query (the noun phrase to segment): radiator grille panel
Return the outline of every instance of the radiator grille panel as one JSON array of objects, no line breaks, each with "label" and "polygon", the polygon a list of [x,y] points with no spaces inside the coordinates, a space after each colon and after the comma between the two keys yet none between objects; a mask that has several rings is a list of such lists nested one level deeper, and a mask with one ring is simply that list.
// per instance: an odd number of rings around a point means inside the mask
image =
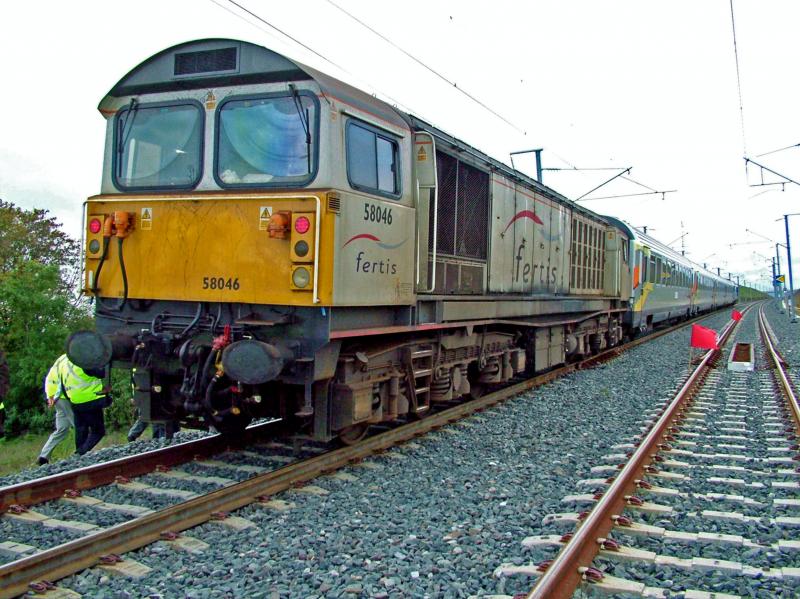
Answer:
[{"label": "radiator grille panel", "polygon": [[175,54],[174,75],[188,75],[236,70],[237,66],[237,49],[235,48],[222,48],[218,49],[193,52],[179,53]]},{"label": "radiator grille panel", "polygon": [[[482,260],[486,260],[487,252],[489,190],[489,175],[446,154],[437,151],[438,203],[437,240],[437,252],[445,255]],[[429,241],[429,250],[433,250],[432,237]],[[433,204],[431,204],[431,222],[433,222]]]}]

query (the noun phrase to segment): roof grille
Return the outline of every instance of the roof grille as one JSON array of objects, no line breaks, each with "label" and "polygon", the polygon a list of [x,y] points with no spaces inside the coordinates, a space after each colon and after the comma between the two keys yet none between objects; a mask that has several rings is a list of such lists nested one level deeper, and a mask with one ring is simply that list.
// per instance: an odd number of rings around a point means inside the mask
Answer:
[{"label": "roof grille", "polygon": [[227,71],[235,71],[237,67],[237,49],[234,47],[210,50],[180,53],[175,53],[174,75],[180,76]]}]

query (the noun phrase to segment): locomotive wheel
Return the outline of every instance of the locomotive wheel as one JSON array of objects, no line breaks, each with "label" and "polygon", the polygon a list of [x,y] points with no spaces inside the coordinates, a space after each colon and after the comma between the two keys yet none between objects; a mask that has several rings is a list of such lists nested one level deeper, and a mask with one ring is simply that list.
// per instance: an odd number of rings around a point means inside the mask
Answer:
[{"label": "locomotive wheel", "polygon": [[341,430],[338,435],[338,439],[343,445],[350,446],[354,445],[360,441],[366,436],[369,426],[369,425],[365,423],[351,425]]},{"label": "locomotive wheel", "polygon": [[472,399],[478,399],[482,397],[486,392],[487,388],[486,384],[480,383],[471,383],[471,387],[468,396]]}]

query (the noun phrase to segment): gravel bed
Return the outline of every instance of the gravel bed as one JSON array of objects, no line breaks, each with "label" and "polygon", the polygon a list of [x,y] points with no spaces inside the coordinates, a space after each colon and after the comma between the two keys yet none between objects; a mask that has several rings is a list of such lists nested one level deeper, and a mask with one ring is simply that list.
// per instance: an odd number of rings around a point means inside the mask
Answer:
[{"label": "gravel bed", "polygon": [[51,464],[40,466],[33,466],[16,473],[0,478],[0,487],[11,485],[91,465],[146,452],[164,447],[172,443],[190,441],[209,435],[207,431],[179,431],[171,442],[164,439],[144,439],[122,445],[104,448],[90,452],[82,456],[74,454],[67,458]]},{"label": "gravel bed", "polygon": [[800,318],[797,323],[790,323],[788,312],[780,313],[781,306],[778,301],[768,301],[765,311],[768,320],[777,338],[779,345],[779,349],[785,360],[791,364],[800,363]]},{"label": "gravel bed", "polygon": [[[796,508],[787,509],[773,504],[775,498],[797,496],[796,492],[771,487],[770,482],[780,480],[798,480],[793,476],[761,476],[743,473],[727,474],[705,468],[689,471],[690,481],[651,481],[692,495],[685,497],[664,497],[656,495],[643,495],[650,501],[671,506],[676,512],[668,516],[649,515],[627,510],[626,514],[633,519],[675,531],[694,532],[709,532],[742,536],[760,547],[726,545],[715,543],[684,543],[615,533],[614,538],[625,545],[678,558],[700,557],[732,561],[763,569],[800,566],[800,556],[797,551],[782,551],[775,546],[779,540],[796,540],[796,530],[769,525],[768,519],[783,515],[796,515]],[[594,564],[613,575],[667,589],[676,594],[689,589],[735,594],[747,597],[769,597],[796,596],[800,582],[727,574],[720,570],[703,571],[672,568],[639,562],[624,563],[598,559]],[[766,437],[779,436],[776,432],[766,428],[760,405],[769,403],[771,375],[765,371],[737,375],[720,368],[713,400],[703,399],[723,405],[732,381],[745,382],[753,408],[745,415],[748,441],[726,441],[748,446],[745,450],[717,448],[697,448],[702,453],[728,452],[757,457],[783,455],[767,451]],[[756,368],[761,366],[763,351],[757,329],[757,314],[753,310],[740,325],[735,342],[755,342]],[[723,464],[740,465],[756,470],[773,471],[777,466],[756,460],[740,461],[721,459],[705,461],[701,457],[680,455],[674,458],[697,465]],[[715,521],[698,515],[702,510],[733,511],[762,518],[760,522]],[[737,478],[765,484],[764,488],[735,486],[703,480],[711,476]],[[747,505],[734,500],[719,499],[711,501],[699,495],[709,492],[742,495],[761,504]],[[711,411],[705,424],[712,433],[725,434]],[[693,439],[705,443],[714,441],[710,439]],[[725,352],[726,360],[730,349]]]},{"label": "gravel bed", "polygon": [[[218,524],[205,524],[187,533],[210,544],[209,550],[192,556],[159,542],[129,555],[155,569],[146,579],[137,582],[106,577],[94,569],[64,580],[64,584],[88,597],[376,597],[455,597],[528,591],[532,582],[526,578],[494,579],[493,570],[502,563],[529,564],[532,553],[520,544],[527,535],[552,533],[552,527],[541,524],[548,513],[571,510],[562,503],[563,496],[574,493],[576,480],[594,477],[589,468],[599,463],[611,444],[628,441],[632,427],[641,421],[642,413],[668,395],[686,371],[689,333],[688,329],[643,345],[607,364],[584,371],[522,395],[502,405],[371,460],[379,468],[351,467],[344,470],[358,478],[354,482],[325,477],[314,482],[330,492],[322,497],[291,491],[280,496],[296,506],[282,513],[251,505],[236,513],[255,522],[259,528],[234,532]],[[711,317],[706,324],[719,329],[728,321],[728,311]]]},{"label": "gravel bed", "polygon": [[156,495],[142,491],[127,489],[117,485],[114,484],[92,489],[86,493],[91,496],[107,503],[126,504],[148,508],[154,510],[158,510],[166,508],[181,502],[179,498],[162,495]]},{"label": "gravel bed", "polygon": [[226,468],[221,466],[204,466],[194,462],[190,462],[180,466],[180,470],[193,475],[209,477],[220,477],[238,481],[240,482],[252,477],[256,474],[230,468]]},{"label": "gravel bed", "polygon": [[82,522],[91,523],[101,527],[110,527],[128,520],[132,517],[120,512],[111,510],[103,510],[84,505],[74,504],[64,501],[51,501],[36,506],[32,509],[37,512],[44,514],[53,518],[64,520],[74,520]]},{"label": "gravel bed", "polygon": [[[46,527],[39,523],[33,522],[21,522],[6,518],[0,518],[0,541],[7,541],[29,545],[41,550],[47,549],[70,541],[83,535],[83,533]],[[6,563],[13,560],[11,556],[0,553],[0,563]]]},{"label": "gravel bed", "polygon": [[765,311],[767,318],[778,341],[778,350],[783,358],[789,365],[788,376],[793,382],[796,388],[800,388],[800,345],[800,317],[796,323],[790,323],[787,309],[781,314],[781,304],[776,301],[770,301]]}]

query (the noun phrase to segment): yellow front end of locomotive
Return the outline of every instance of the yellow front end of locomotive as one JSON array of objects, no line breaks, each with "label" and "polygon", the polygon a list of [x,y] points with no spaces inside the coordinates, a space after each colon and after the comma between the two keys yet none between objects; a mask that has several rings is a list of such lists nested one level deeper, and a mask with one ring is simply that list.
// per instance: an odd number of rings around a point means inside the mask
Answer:
[{"label": "yellow front end of locomotive", "polygon": [[333,297],[333,215],[327,212],[325,192],[303,193],[293,194],[259,194],[192,196],[97,196],[86,202],[85,289],[87,293],[109,299],[193,301],[291,305],[330,305]]}]

